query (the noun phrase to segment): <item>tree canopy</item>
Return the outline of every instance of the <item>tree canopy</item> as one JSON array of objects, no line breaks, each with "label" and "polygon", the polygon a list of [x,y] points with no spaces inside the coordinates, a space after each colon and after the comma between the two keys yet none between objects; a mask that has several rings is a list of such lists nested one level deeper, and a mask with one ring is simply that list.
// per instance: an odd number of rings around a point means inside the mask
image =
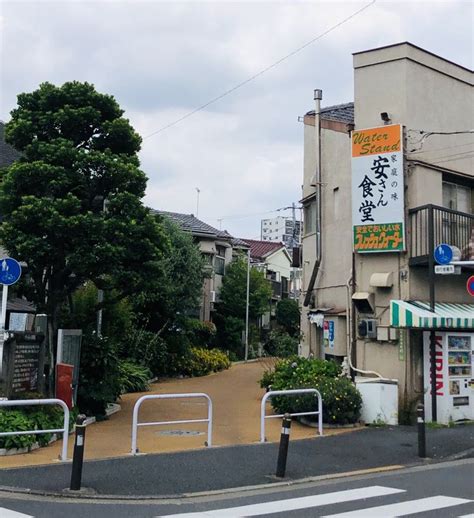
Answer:
[{"label": "tree canopy", "polygon": [[0,191],[0,209],[2,216],[0,239],[11,255],[27,264],[29,296],[38,306],[38,310],[47,312],[55,320],[61,303],[79,286],[90,279],[100,289],[116,290],[122,297],[146,286],[163,275],[163,260],[169,248],[169,241],[156,219],[142,203],[147,179],[140,169],[138,155],[141,139],[123,116],[123,111],[112,96],[98,93],[92,84],[73,81],[60,86],[44,83],[34,92],[19,94],[17,108],[11,112],[11,119],[6,125],[6,140],[22,154],[20,159],[2,172]]},{"label": "tree canopy", "polygon": [[[227,268],[223,281],[220,296],[219,312],[227,316],[232,316],[241,319],[245,319],[246,309],[247,267],[247,261],[242,258],[238,258],[231,263]],[[249,317],[254,320],[264,314],[269,308],[272,291],[270,284],[265,278],[263,273],[252,267],[250,271],[249,296]]]}]

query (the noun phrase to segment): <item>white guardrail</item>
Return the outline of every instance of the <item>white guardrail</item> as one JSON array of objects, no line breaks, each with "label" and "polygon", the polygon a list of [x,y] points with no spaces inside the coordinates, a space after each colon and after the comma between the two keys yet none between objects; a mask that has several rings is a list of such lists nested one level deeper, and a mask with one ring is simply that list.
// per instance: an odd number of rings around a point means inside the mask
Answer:
[{"label": "white guardrail", "polygon": [[62,450],[60,460],[63,461],[67,461],[68,440],[69,432],[69,409],[63,400],[58,399],[35,399],[31,400],[0,400],[0,407],[13,406],[28,406],[51,405],[59,405],[62,407],[64,415],[64,423],[63,428],[57,429],[37,430],[6,432],[0,432],[0,436],[31,435],[35,434],[58,433],[63,433],[63,437]]},{"label": "white guardrail", "polygon": [[[212,415],[213,411],[212,402],[209,396],[204,393],[182,393],[180,394],[156,394],[143,396],[136,401],[133,411],[132,430],[132,436],[131,455],[137,455],[137,432],[139,426],[149,426],[175,424],[196,423],[208,423],[208,433],[207,446],[212,447]],[[152,399],[181,399],[184,398],[204,398],[207,400],[208,410],[208,414],[206,419],[177,420],[170,421],[150,422],[138,422],[138,414],[140,406],[144,401]]]},{"label": "white guardrail", "polygon": [[263,397],[261,403],[261,417],[260,438],[260,442],[265,442],[265,419],[276,418],[281,418],[286,414],[270,415],[265,415],[265,406],[268,399],[274,396],[281,396],[313,393],[317,396],[318,404],[318,410],[309,412],[291,413],[291,417],[310,415],[318,415],[318,431],[320,436],[323,436],[322,421],[322,400],[320,392],[315,389],[310,388],[306,389],[300,389],[269,391]]}]

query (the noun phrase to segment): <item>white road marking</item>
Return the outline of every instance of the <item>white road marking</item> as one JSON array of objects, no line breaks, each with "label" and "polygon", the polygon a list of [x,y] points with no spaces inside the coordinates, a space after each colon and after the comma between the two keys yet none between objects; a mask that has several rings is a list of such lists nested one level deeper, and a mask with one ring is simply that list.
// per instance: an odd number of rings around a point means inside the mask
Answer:
[{"label": "white road marking", "polygon": [[207,518],[211,517],[226,518],[238,518],[252,516],[257,516],[274,513],[308,508],[369,498],[383,496],[405,492],[405,490],[380,486],[371,486],[369,487],[347,490],[330,493],[290,499],[267,502],[231,508],[189,513],[168,515],[161,518]]},{"label": "white road marking", "polygon": [[0,508],[0,517],[3,518],[35,518],[30,515],[28,515],[15,511],[1,507]]},{"label": "white road marking", "polygon": [[474,518],[474,514],[471,514],[467,515],[463,515],[457,518]]},{"label": "white road marking", "polygon": [[431,497],[380,506],[378,507],[368,508],[337,514],[326,515],[327,518],[393,518],[432,510],[436,510],[463,504],[471,502],[471,500],[442,496]]}]

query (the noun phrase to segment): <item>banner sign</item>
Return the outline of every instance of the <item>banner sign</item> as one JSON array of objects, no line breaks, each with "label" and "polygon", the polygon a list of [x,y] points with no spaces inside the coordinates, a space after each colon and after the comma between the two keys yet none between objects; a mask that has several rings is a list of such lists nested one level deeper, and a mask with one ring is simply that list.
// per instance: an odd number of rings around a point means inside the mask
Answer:
[{"label": "banner sign", "polygon": [[352,211],[354,250],[361,253],[374,252],[397,252],[405,250],[404,205],[404,170],[403,163],[402,130],[401,125],[388,125],[382,127],[353,131],[351,135],[352,143]]}]

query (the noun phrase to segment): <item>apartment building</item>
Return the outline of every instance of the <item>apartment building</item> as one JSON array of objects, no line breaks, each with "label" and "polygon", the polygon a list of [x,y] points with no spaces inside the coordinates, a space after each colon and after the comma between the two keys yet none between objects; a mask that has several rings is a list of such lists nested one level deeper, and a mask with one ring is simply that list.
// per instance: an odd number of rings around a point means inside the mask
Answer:
[{"label": "apartment building", "polygon": [[284,243],[287,248],[291,250],[296,246],[300,246],[301,223],[298,219],[294,219],[291,217],[278,216],[274,218],[264,219],[261,220],[261,241],[267,241],[280,242]]},{"label": "apartment building", "polygon": [[464,264],[455,268],[455,274],[435,274],[434,249],[443,242],[456,248],[463,263],[474,260],[474,104],[473,71],[406,42],[353,54],[354,102],[320,108],[322,91],[315,90],[315,108],[304,116],[304,171],[302,203],[304,207],[302,316],[303,354],[351,361],[353,374],[397,380],[400,408],[409,411],[417,401],[424,401],[428,418],[442,422],[474,418],[474,300],[465,287],[474,271],[472,265]]}]

